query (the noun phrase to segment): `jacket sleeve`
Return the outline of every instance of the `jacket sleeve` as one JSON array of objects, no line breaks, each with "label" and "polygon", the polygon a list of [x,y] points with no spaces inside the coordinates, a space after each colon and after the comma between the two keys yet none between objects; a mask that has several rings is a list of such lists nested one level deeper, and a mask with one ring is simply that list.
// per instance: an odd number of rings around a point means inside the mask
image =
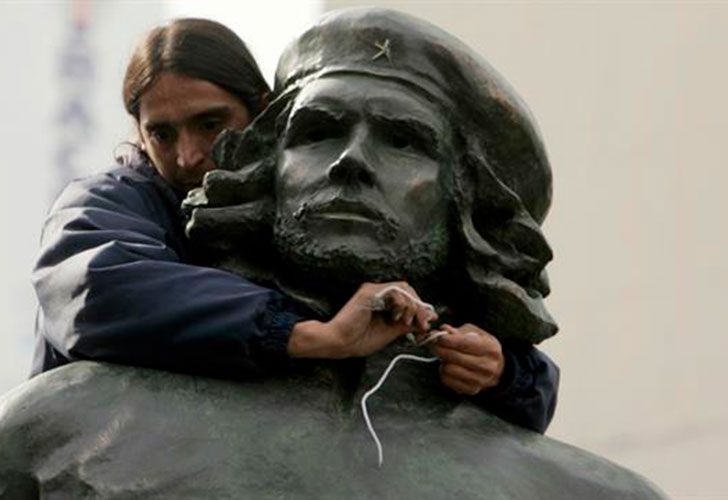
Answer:
[{"label": "jacket sleeve", "polygon": [[293,324],[301,319],[292,302],[278,292],[257,286],[231,273],[187,264],[181,261],[174,240],[150,197],[129,183],[107,176],[100,182],[75,182],[66,189],[54,206],[44,227],[40,255],[33,273],[33,281],[39,301],[39,333],[52,348],[68,360],[93,359],[207,375],[237,378],[275,370],[287,363],[286,347]]},{"label": "jacket sleeve", "polygon": [[559,381],[559,368],[548,356],[530,344],[509,344],[503,343],[503,353],[505,360],[504,371],[498,386],[475,396],[473,402],[506,421],[543,434],[552,420],[556,406]]}]

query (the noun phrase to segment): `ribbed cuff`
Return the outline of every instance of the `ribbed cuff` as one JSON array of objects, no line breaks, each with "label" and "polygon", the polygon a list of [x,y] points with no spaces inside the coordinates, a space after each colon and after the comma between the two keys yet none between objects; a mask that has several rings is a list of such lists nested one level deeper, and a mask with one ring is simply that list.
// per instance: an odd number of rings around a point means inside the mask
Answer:
[{"label": "ribbed cuff", "polygon": [[284,369],[291,363],[291,359],[287,351],[288,341],[295,324],[308,319],[304,315],[304,308],[300,306],[294,301],[278,292],[271,291],[270,299],[267,303],[265,309],[256,322],[261,334],[257,339],[256,346],[261,359],[260,366],[268,371]]},{"label": "ribbed cuff", "polygon": [[504,358],[504,369],[498,385],[483,392],[477,396],[489,401],[505,400],[514,398],[526,393],[533,384],[533,377],[531,371],[527,367],[521,366],[521,361],[506,345],[502,345],[502,351]]}]

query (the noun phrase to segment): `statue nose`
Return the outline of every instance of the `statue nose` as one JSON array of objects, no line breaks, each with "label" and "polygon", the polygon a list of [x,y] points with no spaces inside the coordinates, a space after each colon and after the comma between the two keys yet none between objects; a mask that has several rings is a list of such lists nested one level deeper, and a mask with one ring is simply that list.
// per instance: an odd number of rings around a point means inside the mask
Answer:
[{"label": "statue nose", "polygon": [[367,147],[367,138],[365,133],[362,131],[356,133],[346,148],[336,160],[330,166],[327,173],[329,178],[334,182],[350,185],[361,185],[372,187],[376,184],[376,173],[372,166],[372,159]]}]

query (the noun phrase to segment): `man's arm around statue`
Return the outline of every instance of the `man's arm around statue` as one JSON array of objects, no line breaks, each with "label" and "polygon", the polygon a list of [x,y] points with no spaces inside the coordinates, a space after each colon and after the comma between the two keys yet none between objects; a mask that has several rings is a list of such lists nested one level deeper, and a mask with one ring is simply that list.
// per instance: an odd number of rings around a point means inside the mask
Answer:
[{"label": "man's arm around statue", "polygon": [[[137,125],[143,152],[127,164],[69,185],[54,206],[43,231],[42,250],[32,277],[40,303],[33,375],[82,358],[227,378],[244,378],[287,369],[293,357],[360,357],[376,351],[412,327],[382,323],[376,315],[352,319],[360,335],[347,344],[351,329],[341,329],[341,316],[324,323],[308,319],[305,312],[285,296],[224,271],[190,265],[179,211],[180,193],[201,182],[202,174],[211,168],[208,149],[221,126],[243,128],[264,105],[267,86],[241,40],[223,26],[206,20],[183,19],[149,32],[128,67],[124,85],[125,106]],[[515,350],[506,345],[494,368],[489,359],[494,352],[500,356],[500,342],[497,349],[474,353],[486,364],[477,366],[475,386],[464,389],[459,384],[470,376],[467,364],[455,359],[443,363],[443,383],[462,394],[476,394],[474,400],[498,415],[541,432],[552,415],[557,383],[555,365],[530,346]],[[148,54],[158,55],[157,45],[176,33],[179,43],[168,43],[183,61],[205,55],[200,46],[211,43],[212,51],[229,54],[229,69],[219,74],[208,68],[209,76],[185,75],[184,65],[162,72],[148,82],[137,65],[149,62]],[[246,75],[258,75],[251,87]],[[448,366],[465,368],[455,375]],[[547,362],[551,370],[537,368]]]},{"label": "man's arm around statue", "polygon": [[232,378],[273,371],[287,358],[286,347],[291,328],[300,318],[293,303],[277,292],[257,286],[227,272],[186,264],[185,251],[177,215],[175,194],[148,164],[141,163],[132,168],[125,166],[71,184],[56,202],[43,231],[42,248],[33,277],[40,305],[37,328],[37,344],[33,375],[77,359],[91,359]]},{"label": "man's arm around statue", "polygon": [[[150,165],[144,163],[122,167],[70,184],[53,207],[43,234],[42,250],[33,277],[41,307],[39,311],[33,375],[77,359],[92,359],[228,378],[243,378],[284,369],[291,360],[287,349],[292,328],[304,319],[293,302],[280,293],[257,286],[228,272],[186,264],[184,242],[176,215],[177,197]],[[542,433],[553,415],[559,370],[546,356],[528,345],[504,349],[505,364],[498,384],[472,397],[474,401],[500,417]],[[345,357],[324,351],[307,357]],[[435,352],[443,358],[443,349]]]}]

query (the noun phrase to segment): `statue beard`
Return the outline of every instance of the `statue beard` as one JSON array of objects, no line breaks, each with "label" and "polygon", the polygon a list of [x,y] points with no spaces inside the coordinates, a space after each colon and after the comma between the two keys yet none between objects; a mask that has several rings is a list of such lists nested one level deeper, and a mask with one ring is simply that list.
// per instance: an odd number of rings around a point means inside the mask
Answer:
[{"label": "statue beard", "polygon": [[283,272],[277,275],[287,278],[278,284],[285,290],[292,286],[298,292],[293,295],[318,295],[329,305],[338,309],[363,282],[408,281],[426,301],[428,296],[436,296],[433,287],[443,286],[450,242],[448,225],[444,223],[436,224],[420,238],[398,245],[394,245],[397,233],[389,228],[377,231],[374,237],[380,244],[375,252],[358,252],[354,245],[326,245],[311,238],[306,217],[278,214],[274,223],[273,234],[274,246]]}]

